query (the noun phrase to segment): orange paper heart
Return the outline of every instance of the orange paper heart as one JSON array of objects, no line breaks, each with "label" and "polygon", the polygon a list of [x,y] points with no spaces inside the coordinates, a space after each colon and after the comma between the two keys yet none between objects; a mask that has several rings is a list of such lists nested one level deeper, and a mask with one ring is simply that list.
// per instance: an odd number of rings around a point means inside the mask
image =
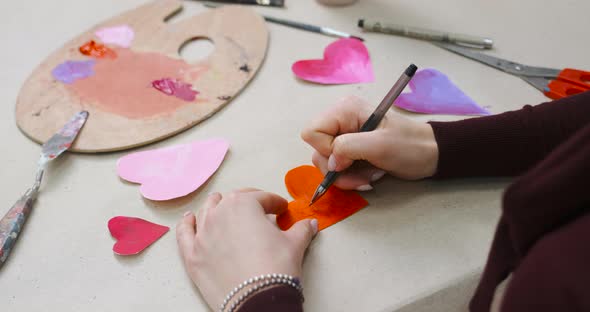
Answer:
[{"label": "orange paper heart", "polygon": [[288,191],[294,199],[288,206],[288,210],[277,217],[277,223],[282,230],[287,230],[295,223],[300,220],[314,218],[318,220],[318,229],[322,230],[348,217],[369,204],[366,200],[354,191],[347,191],[341,190],[335,187],[330,187],[326,193],[315,203],[311,206],[309,206],[310,201],[317,187],[323,181],[323,176],[319,169],[312,166],[305,165],[293,169],[288,172],[285,177],[285,183]]}]

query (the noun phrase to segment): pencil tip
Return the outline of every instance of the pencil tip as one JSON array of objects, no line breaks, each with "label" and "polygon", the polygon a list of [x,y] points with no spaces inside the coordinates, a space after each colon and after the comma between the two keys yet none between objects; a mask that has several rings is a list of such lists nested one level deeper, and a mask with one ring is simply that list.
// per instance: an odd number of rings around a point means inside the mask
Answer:
[{"label": "pencil tip", "polygon": [[361,41],[364,42],[365,40],[363,38],[351,35],[350,38],[356,39]]}]

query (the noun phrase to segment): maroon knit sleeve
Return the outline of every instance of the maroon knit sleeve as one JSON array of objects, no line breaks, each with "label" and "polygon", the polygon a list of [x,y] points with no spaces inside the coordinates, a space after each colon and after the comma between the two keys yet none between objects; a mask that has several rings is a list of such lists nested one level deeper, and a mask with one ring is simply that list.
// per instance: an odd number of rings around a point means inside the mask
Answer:
[{"label": "maroon knit sleeve", "polygon": [[590,290],[587,282],[590,278],[588,267],[590,260],[590,210],[590,195],[588,179],[590,175],[590,123],[559,146],[533,168],[515,180],[513,184],[507,188],[503,198],[503,212],[482,278],[470,305],[472,311],[489,311],[490,302],[497,284],[512,270],[513,277],[505,293],[501,311],[534,311],[538,312],[553,311],[590,311]]},{"label": "maroon knit sleeve", "polygon": [[289,312],[303,312],[301,292],[288,285],[280,285],[261,291],[250,297],[238,308],[237,312],[272,312],[276,311]]},{"label": "maroon knit sleeve", "polygon": [[490,116],[475,118],[452,122],[430,122],[439,148],[439,158],[437,172],[434,177],[439,178],[481,176],[512,176],[521,174],[544,158],[559,144],[565,141],[574,133],[590,122],[590,91],[580,94],[534,106],[528,105],[519,110]]}]

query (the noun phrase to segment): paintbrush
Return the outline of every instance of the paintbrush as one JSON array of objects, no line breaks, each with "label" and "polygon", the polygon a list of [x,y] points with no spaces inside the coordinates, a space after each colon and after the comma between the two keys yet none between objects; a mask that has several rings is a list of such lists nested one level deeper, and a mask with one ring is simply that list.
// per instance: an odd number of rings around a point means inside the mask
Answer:
[{"label": "paintbrush", "polygon": [[284,7],[284,0],[209,0],[207,1],[216,2],[221,2],[235,4],[260,5],[263,6]]},{"label": "paintbrush", "polygon": [[80,130],[85,123],[88,116],[88,112],[82,111],[76,114],[64,125],[62,129],[53,136],[42,146],[42,150],[38,165],[35,183],[12,207],[0,221],[0,267],[2,267],[14,245],[33,207],[33,205],[38,193],[47,163],[56,158],[70,147],[76,138]]},{"label": "paintbrush", "polygon": [[[322,27],[289,20],[281,19],[273,17],[262,15],[266,21],[286,26],[308,31],[322,34],[335,37],[344,38],[353,38],[364,42],[364,39],[350,34],[327,27]],[[204,5],[210,8],[216,8],[222,6],[222,5],[215,3],[205,2]]]}]

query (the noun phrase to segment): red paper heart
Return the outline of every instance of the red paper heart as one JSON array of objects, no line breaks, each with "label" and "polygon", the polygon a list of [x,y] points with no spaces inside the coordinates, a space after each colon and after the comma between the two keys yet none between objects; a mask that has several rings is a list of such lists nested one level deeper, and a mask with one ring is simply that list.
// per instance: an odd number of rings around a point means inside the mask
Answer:
[{"label": "red paper heart", "polygon": [[142,251],[161,237],[169,230],[169,227],[164,226],[149,222],[145,220],[138,218],[121,216],[117,216],[109,220],[108,227],[111,234],[117,241],[113,247],[113,251],[119,255],[132,255],[137,254]]},{"label": "red paper heart", "polygon": [[299,61],[293,64],[292,69],[296,76],[304,80],[324,84],[345,84],[371,82],[375,79],[368,51],[362,42],[356,39],[340,39],[328,46],[324,52],[324,58],[320,60],[305,60]]},{"label": "red paper heart", "polygon": [[285,177],[285,183],[289,192],[295,201],[290,202],[287,211],[277,217],[277,223],[282,230],[287,230],[296,222],[303,219],[311,219],[313,218],[318,220],[318,229],[322,230],[350,216],[367,205],[368,203],[364,198],[354,191],[349,191],[341,190],[333,186],[315,203],[309,207],[310,201],[317,187],[323,180],[323,176],[320,170],[312,166],[300,166],[289,171]]}]

